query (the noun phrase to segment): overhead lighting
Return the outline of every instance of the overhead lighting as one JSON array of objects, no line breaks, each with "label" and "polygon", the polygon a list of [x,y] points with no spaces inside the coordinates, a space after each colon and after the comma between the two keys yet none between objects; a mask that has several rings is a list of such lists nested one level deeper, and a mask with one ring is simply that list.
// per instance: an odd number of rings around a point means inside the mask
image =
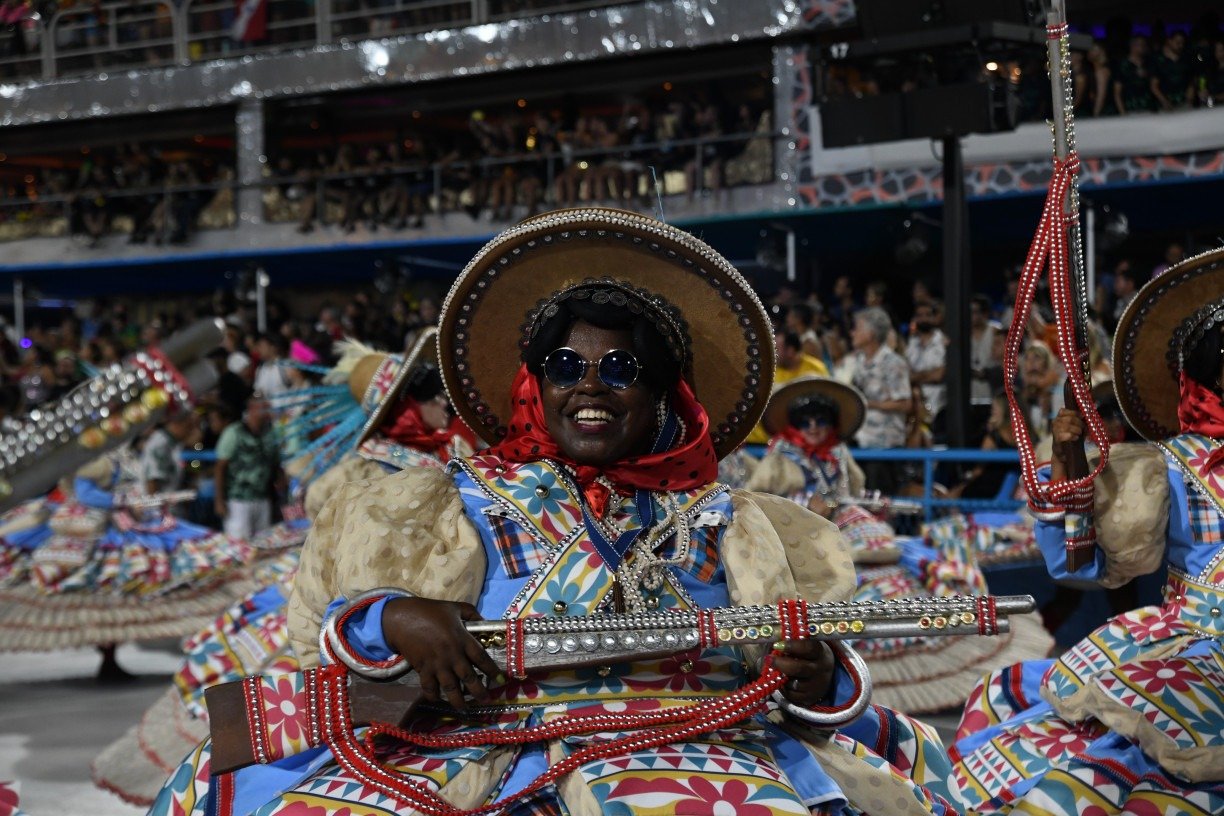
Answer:
[{"label": "overhead lighting", "polygon": [[995,61],[990,61],[985,64],[986,71],[994,72],[999,69],[999,63]]}]

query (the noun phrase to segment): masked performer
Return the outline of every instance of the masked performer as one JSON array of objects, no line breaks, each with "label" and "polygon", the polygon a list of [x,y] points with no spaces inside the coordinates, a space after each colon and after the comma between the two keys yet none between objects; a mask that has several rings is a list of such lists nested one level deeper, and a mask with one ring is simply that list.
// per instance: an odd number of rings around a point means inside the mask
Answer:
[{"label": "masked performer", "polygon": [[[865,415],[865,399],[856,388],[828,378],[812,377],[791,381],[774,390],[762,423],[772,436],[768,450],[747,485],[751,489],[787,496],[835,522],[852,547],[853,560],[860,568],[855,601],[876,601],[918,596],[986,593],[986,581],[963,540],[897,537],[890,525],[853,501],[862,494],[863,476],[843,440],[853,438]],[[1053,643],[1034,615],[1013,616],[1011,631],[997,638],[877,638],[856,643],[873,675],[874,701],[915,715],[962,707],[982,675],[1000,664],[1046,655]]]},{"label": "masked performer", "polygon": [[[434,358],[434,330],[427,330],[407,355],[388,355],[346,340],[339,362],[330,369],[304,364],[324,382],[292,390],[272,399],[274,412],[282,421],[283,439],[296,441],[286,468],[300,477],[308,519],[313,517],[330,496],[347,482],[375,478],[409,467],[443,468],[454,452],[472,453],[471,432],[452,415]],[[285,608],[298,564],[299,550],[287,547],[283,540],[294,527],[287,529],[278,542],[285,554],[261,564],[255,577],[262,586],[185,642],[186,661],[174,677],[174,684],[142,716],[139,722],[97,756],[91,769],[96,784],[135,804],[149,806],[176,763],[207,736],[208,717],[202,694],[207,687],[253,674],[295,671],[299,666],[289,647]],[[335,428],[347,429],[348,433],[331,433]]]},{"label": "masked performer", "polygon": [[[1053,507],[1038,507],[1037,538],[1052,576],[1114,587],[1166,565],[1169,574],[1163,604],[1118,615],[1056,660],[1014,665],[987,678],[963,716],[956,746],[958,777],[967,800],[979,811],[1052,814],[1129,813],[1219,814],[1224,806],[1224,476],[1224,250],[1186,260],[1143,288],[1124,312],[1116,334],[1114,356],[1117,397],[1128,422],[1152,444],[1114,446],[1108,467],[1096,482],[1094,508],[1065,518]],[[1064,409],[1054,423],[1055,448],[1048,478],[1058,482],[1083,461],[1084,421]],[[1067,528],[1076,539],[1097,541],[1095,560],[1072,573],[1066,569]]]},{"label": "masked performer", "polygon": [[[585,208],[533,218],[492,240],[461,275],[446,301],[439,334],[442,372],[459,414],[494,447],[439,470],[417,469],[342,488],[316,518],[290,604],[290,636],[303,663],[315,663],[321,628],[337,632],[340,658],[367,671],[407,660],[435,704],[408,725],[415,732],[482,744],[421,751],[396,738],[377,740],[377,764],[397,773],[392,787],[371,784],[369,763],[338,762],[328,748],[316,749],[224,776],[204,792],[206,743],[166,785],[152,813],[254,812],[401,813],[412,797],[435,794],[464,809],[521,791],[562,757],[611,736],[557,738],[499,748],[490,743],[567,714],[608,714],[629,726],[649,713],[697,701],[709,706],[747,683],[755,656],[737,649],[713,648],[683,656],[537,674],[507,681],[461,625],[462,620],[777,602],[778,598],[847,599],[854,585],[848,552],[833,526],[787,500],[727,490],[714,481],[718,454],[733,449],[756,422],[768,392],[772,359],[766,314],[739,274],[709,247],[672,227],[634,214]],[[642,813],[646,812],[841,813],[848,804],[878,812],[944,810],[944,800],[875,753],[876,747],[906,751],[904,767],[948,796],[945,762],[929,730],[875,708],[849,723],[865,688],[862,673],[846,668],[849,652],[813,641],[792,641],[774,664],[787,675],[785,716],[756,719],[665,747],[598,758],[508,806],[513,813]],[[835,728],[840,717],[846,728],[831,739],[812,735],[809,719]],[[875,740],[882,720],[894,738],[867,743],[852,738],[858,727]]]}]

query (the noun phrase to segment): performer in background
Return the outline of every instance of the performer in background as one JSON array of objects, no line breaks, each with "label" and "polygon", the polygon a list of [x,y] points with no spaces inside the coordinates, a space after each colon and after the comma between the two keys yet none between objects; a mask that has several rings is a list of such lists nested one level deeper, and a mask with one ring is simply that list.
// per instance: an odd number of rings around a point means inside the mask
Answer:
[{"label": "performer in background", "polygon": [[455,418],[446,399],[435,359],[434,329],[428,329],[406,355],[384,353],[351,341],[342,341],[338,363],[329,369],[304,360],[281,364],[288,370],[318,376],[323,382],[287,391],[271,400],[273,413],[281,423],[282,453],[287,456],[286,470],[298,477],[307,519],[300,524],[278,525],[284,534],[255,539],[284,553],[261,564],[255,578],[262,585],[184,643],[186,658],[169,688],[125,734],[105,748],[92,763],[94,783],[137,805],[149,806],[174,766],[208,734],[208,716],[203,697],[205,688],[253,674],[296,671],[299,665],[289,646],[286,606],[298,565],[299,545],[307,536],[304,527],[335,492],[350,481],[376,478],[409,467],[443,468],[454,452],[472,452],[472,433]]},{"label": "performer in background", "polygon": [[[962,792],[975,811],[1044,814],[1219,814],[1224,808],[1224,465],[1224,249],[1183,261],[1143,288],[1123,313],[1113,346],[1117,398],[1128,422],[1152,444],[1113,446],[1106,471],[1095,483],[1095,507],[1068,525],[1055,507],[1040,507],[1037,537],[1052,576],[1116,587],[1165,565],[1169,571],[1163,604],[1119,614],[1057,659],[1014,665],[987,677],[964,713],[954,749]],[[1065,408],[1055,417],[1053,462],[1047,478],[1058,483],[1078,464],[1084,474],[1084,421]],[[1092,562],[1071,573],[1066,569],[1067,535],[1095,538],[1098,548]]]},{"label": "performer in background", "polygon": [[[917,596],[987,593],[986,582],[966,537],[898,537],[891,526],[870,510],[872,498],[863,496],[863,476],[843,440],[852,439],[864,419],[865,399],[855,387],[827,378],[801,378],[775,388],[762,422],[773,436],[767,452],[748,481],[748,489],[785,496],[834,521],[851,546],[853,560],[859,569],[855,601],[878,601]],[[934,713],[963,706],[981,676],[1000,664],[1047,655],[1053,643],[1034,615],[1011,617],[1012,631],[993,639],[965,638],[877,638],[856,643],[873,675],[873,700],[912,714]],[[887,512],[884,502],[875,509]]]},{"label": "performer in background", "polygon": [[[460,623],[472,619],[774,603],[782,598],[847,599],[855,584],[848,550],[832,525],[788,500],[729,490],[714,481],[719,456],[733,449],[753,427],[769,392],[773,359],[768,318],[742,277],[709,247],[679,230],[635,214],[586,208],[532,218],[492,240],[461,275],[445,302],[439,335],[442,373],[460,415],[493,447],[439,469],[415,469],[342,488],[316,518],[290,603],[290,635],[303,664],[315,664],[321,627],[334,620],[344,662],[360,668],[408,661],[433,705],[406,726],[439,737],[512,732],[574,713],[627,718],[701,700],[709,705],[746,684],[760,655],[725,646],[676,657],[506,679]],[[867,682],[842,646],[789,640],[774,665],[787,675],[787,711],[661,748],[604,757],[508,806],[515,814],[701,812],[738,813],[947,812],[949,766],[932,731],[885,710],[870,708],[856,720]],[[423,752],[396,738],[376,741],[377,762],[404,777],[395,791],[372,784],[364,764],[339,763],[325,747],[221,777],[205,790],[209,745],[202,745],[164,787],[152,813],[190,813],[403,812],[411,796],[437,793],[459,809],[518,793],[560,758],[610,734],[497,747],[484,745]],[[811,731],[812,720],[841,731],[830,737]]]}]

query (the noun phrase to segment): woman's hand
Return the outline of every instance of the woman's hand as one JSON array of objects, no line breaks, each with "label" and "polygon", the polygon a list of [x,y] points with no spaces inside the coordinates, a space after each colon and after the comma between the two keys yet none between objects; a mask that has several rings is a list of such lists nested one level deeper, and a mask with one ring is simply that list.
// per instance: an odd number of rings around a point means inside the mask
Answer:
[{"label": "woman's hand", "polygon": [[1073,470],[1079,464],[1082,472],[1087,472],[1087,463],[1083,445],[1086,428],[1084,421],[1073,409],[1063,408],[1057,414],[1051,425],[1052,447],[1051,482],[1065,481],[1068,475],[1070,464]]},{"label": "woman's hand", "polygon": [[775,656],[773,665],[789,678],[781,692],[791,703],[806,708],[819,704],[828,696],[835,666],[832,650],[826,643],[818,640],[785,640],[785,652]]},{"label": "woman's hand", "polygon": [[460,710],[466,708],[465,691],[481,704],[489,702],[488,690],[477,671],[489,678],[499,677],[501,671],[476,640],[462,625],[463,621],[481,620],[481,616],[471,604],[442,601],[422,598],[394,598],[384,606],[382,621],[384,637],[391,648],[404,657],[418,674],[424,698],[433,702],[444,701]]}]

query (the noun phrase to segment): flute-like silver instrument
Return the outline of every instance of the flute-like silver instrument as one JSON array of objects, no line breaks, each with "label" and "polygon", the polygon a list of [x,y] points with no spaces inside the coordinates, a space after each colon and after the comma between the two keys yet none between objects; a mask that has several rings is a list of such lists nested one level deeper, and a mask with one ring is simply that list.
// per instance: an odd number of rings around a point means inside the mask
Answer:
[{"label": "flute-like silver instrument", "polygon": [[[693,649],[721,645],[767,645],[790,639],[854,640],[873,638],[1000,634],[1009,631],[1008,615],[1032,612],[1036,608],[1033,596],[961,596],[957,595],[858,602],[797,603],[796,619],[783,620],[783,605],[731,607],[688,611],[665,611],[594,616],[531,617],[508,620],[465,622],[464,627],[483,645],[491,658],[513,676],[522,676],[525,672],[606,664],[664,656]],[[346,652],[332,615],[322,633],[336,655]],[[388,668],[383,676],[392,677],[397,672]],[[796,631],[797,621],[805,631]]]}]

